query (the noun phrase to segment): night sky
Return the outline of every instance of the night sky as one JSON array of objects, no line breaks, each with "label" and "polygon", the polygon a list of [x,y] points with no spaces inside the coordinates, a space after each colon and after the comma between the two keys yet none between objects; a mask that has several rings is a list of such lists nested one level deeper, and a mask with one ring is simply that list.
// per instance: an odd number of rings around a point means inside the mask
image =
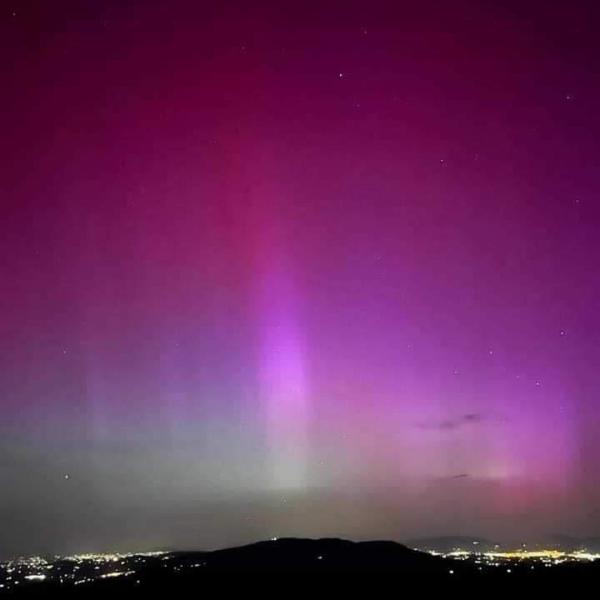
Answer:
[{"label": "night sky", "polygon": [[600,7],[593,1],[300,2],[3,1],[0,10],[0,215],[0,557],[23,553],[220,547],[282,535],[402,539],[416,536],[458,534],[528,541],[553,533],[600,534]]}]

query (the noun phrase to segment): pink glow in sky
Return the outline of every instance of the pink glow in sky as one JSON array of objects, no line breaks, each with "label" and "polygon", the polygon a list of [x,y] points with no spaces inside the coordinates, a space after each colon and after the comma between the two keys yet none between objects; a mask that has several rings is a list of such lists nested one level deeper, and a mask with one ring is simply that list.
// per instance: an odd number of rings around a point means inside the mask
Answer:
[{"label": "pink glow in sky", "polygon": [[10,2],[1,9],[2,79],[0,293],[0,431],[1,519],[13,522],[0,542],[0,554],[150,547],[210,547],[286,534],[391,538],[454,533],[530,539],[551,532],[592,535],[600,529],[600,382],[600,241],[600,102],[598,10],[594,3],[492,2],[469,0],[449,3],[379,2],[131,2]]}]

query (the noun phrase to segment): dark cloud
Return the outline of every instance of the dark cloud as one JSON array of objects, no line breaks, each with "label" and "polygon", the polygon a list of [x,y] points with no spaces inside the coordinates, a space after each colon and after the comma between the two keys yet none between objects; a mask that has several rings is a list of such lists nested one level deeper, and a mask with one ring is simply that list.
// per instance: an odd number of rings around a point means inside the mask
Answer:
[{"label": "dark cloud", "polygon": [[485,418],[479,413],[468,413],[453,419],[449,419],[438,421],[427,422],[419,424],[419,427],[425,429],[431,429],[443,431],[455,430],[465,426],[481,423]]},{"label": "dark cloud", "polygon": [[476,422],[480,422],[482,419],[482,415],[478,413],[468,413],[470,414],[466,414],[462,417],[462,421],[472,423]]}]

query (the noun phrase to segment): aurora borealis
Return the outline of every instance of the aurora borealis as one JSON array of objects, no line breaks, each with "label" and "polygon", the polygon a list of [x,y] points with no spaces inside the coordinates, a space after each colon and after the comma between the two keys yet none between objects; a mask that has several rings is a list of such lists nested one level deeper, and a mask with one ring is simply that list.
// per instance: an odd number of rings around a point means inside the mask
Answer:
[{"label": "aurora borealis", "polygon": [[600,178],[600,10],[590,1],[326,2],[10,1],[0,7],[0,43],[2,47],[1,148],[0,441],[0,557],[22,553],[217,547],[283,535],[402,539],[423,535],[454,534],[530,540],[552,533],[600,534],[600,311]]}]

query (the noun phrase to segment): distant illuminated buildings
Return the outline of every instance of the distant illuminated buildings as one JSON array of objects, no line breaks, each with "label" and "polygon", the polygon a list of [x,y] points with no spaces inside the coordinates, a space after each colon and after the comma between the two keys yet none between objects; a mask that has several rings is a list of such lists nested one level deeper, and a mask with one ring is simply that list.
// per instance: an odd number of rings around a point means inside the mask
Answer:
[{"label": "distant illuminated buildings", "polygon": [[[554,549],[531,550],[499,551],[480,552],[458,548],[446,553],[436,552],[428,552],[431,554],[459,560],[472,560],[476,563],[494,567],[504,566],[508,563],[531,562],[538,562],[547,566],[556,565],[566,562],[587,561],[594,561],[600,559],[600,554],[583,551],[567,552]],[[531,569],[535,568],[532,564]],[[507,572],[511,572],[509,568]]]}]

